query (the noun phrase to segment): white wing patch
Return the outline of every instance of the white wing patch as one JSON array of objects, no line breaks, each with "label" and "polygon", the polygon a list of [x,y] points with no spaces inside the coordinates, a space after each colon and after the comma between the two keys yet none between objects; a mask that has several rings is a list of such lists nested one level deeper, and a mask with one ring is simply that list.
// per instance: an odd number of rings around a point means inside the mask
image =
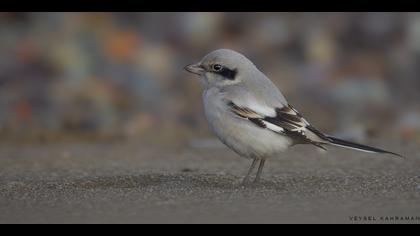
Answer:
[{"label": "white wing patch", "polygon": [[263,123],[266,127],[266,128],[278,133],[284,133],[284,129],[283,128],[273,124],[266,121],[262,121]]}]

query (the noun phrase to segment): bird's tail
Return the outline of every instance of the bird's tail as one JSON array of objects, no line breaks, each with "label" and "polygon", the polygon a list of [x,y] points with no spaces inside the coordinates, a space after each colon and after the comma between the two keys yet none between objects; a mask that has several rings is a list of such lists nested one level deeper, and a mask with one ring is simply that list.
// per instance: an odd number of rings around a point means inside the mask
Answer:
[{"label": "bird's tail", "polygon": [[360,151],[371,153],[382,153],[394,155],[399,157],[403,158],[403,156],[399,154],[392,152],[373,147],[352,142],[343,140],[341,139],[330,136],[325,135],[326,138],[329,142],[329,144],[341,147],[355,150]]}]

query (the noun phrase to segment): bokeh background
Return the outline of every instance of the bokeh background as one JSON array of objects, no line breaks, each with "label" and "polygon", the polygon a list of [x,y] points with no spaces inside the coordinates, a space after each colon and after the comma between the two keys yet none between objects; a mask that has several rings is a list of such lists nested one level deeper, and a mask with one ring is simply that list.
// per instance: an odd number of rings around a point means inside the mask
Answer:
[{"label": "bokeh background", "polygon": [[187,64],[196,62],[209,51],[220,48],[230,48],[246,54],[276,84],[295,107],[317,127],[327,132],[358,141],[374,138],[393,139],[420,143],[420,13],[0,13],[0,141],[5,142],[56,142],[61,140],[136,139],[161,145],[202,145],[197,141],[213,137],[206,124],[201,103],[201,89],[197,80],[182,69]]}]

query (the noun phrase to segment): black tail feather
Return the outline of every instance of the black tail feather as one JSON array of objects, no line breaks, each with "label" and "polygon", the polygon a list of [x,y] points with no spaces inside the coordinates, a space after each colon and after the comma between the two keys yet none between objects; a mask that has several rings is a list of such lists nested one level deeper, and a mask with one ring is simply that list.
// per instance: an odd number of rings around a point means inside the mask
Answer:
[{"label": "black tail feather", "polygon": [[377,153],[382,153],[391,154],[399,157],[404,158],[402,155],[392,152],[369,146],[347,141],[330,136],[325,135],[324,137],[330,142],[330,144],[342,147],[347,148],[353,149],[366,152]]}]

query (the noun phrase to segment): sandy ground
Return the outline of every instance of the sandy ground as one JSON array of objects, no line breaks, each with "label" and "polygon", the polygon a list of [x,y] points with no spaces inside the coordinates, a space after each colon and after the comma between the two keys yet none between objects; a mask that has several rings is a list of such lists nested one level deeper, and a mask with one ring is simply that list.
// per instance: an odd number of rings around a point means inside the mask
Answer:
[{"label": "sandy ground", "polygon": [[[161,148],[142,145],[136,142],[114,143],[19,145],[0,145],[0,223],[356,223],[420,223],[420,148],[414,144],[387,143],[378,141],[370,143],[402,153],[407,156],[405,160],[332,148],[327,154],[322,154],[312,147],[304,146],[295,147],[280,158],[268,160],[262,181],[259,185],[243,187],[240,182],[250,163],[247,159],[240,158],[227,149]],[[395,217],[411,217],[400,221]]]}]

